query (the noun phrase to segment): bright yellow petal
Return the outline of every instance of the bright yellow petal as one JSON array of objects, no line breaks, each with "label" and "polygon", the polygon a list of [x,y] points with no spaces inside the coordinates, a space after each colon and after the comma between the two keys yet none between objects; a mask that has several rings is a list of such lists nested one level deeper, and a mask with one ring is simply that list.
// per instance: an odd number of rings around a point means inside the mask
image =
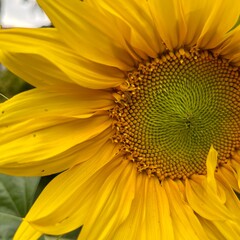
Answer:
[{"label": "bright yellow petal", "polygon": [[[86,90],[86,93],[79,94],[77,90],[70,95],[70,91],[61,94],[42,91],[35,89],[13,98],[1,105],[0,125],[1,135],[2,135],[0,148],[1,156],[0,165],[1,171],[9,174],[26,175],[44,175],[59,172],[73,165],[74,163],[79,162],[79,155],[78,151],[84,147],[81,144],[88,140],[96,141],[95,137],[106,130],[112,124],[107,113],[94,114],[99,107],[107,106],[111,101],[107,99],[108,93],[103,91],[99,91],[99,95],[91,96],[87,96],[90,90]],[[66,163],[67,159],[76,157],[78,154],[78,159]],[[56,161],[59,157],[63,161]],[[85,147],[92,144],[86,143]]]},{"label": "bright yellow petal", "polygon": [[234,239],[239,239],[240,234],[239,221],[239,220],[235,222],[227,221],[223,221],[225,222],[220,221],[214,222],[214,224],[225,238],[225,239],[236,240]]},{"label": "bright yellow petal", "polygon": [[145,239],[167,239],[171,240],[174,239],[174,232],[172,222],[171,213],[169,205],[169,201],[165,190],[160,184],[159,180],[156,178],[152,178],[149,182],[147,195],[146,208],[146,215],[147,223],[146,221],[147,227],[146,225],[147,233],[147,238]]},{"label": "bright yellow petal", "polygon": [[124,160],[121,164],[113,168],[109,174],[107,174],[107,169],[104,168],[100,177],[99,175],[99,181],[105,178],[105,180],[99,190],[96,194],[94,202],[92,203],[95,207],[91,209],[86,209],[86,219],[83,226],[82,230],[78,239],[87,239],[91,240],[100,239],[115,239],[115,230],[126,218],[128,216],[135,191],[136,173],[135,165],[128,161]]},{"label": "bright yellow petal", "polygon": [[139,1],[135,0],[129,1],[124,1],[118,0],[116,1],[107,0],[99,1],[99,5],[107,11],[112,14],[116,16],[116,18],[121,19],[121,22],[119,22],[119,27],[123,35],[129,46],[140,56],[146,60],[149,56],[153,58],[157,56],[158,53],[164,51],[165,47],[159,38],[159,37],[155,28],[155,25],[152,19],[150,11],[148,11],[149,6],[147,1]]},{"label": "bright yellow petal", "polygon": [[176,240],[180,239],[191,240],[197,240],[206,239],[206,234],[194,212],[187,202],[185,201],[181,191],[180,190],[177,183],[171,180],[168,180],[163,182],[163,186],[166,190],[167,195],[169,200],[170,211],[172,219],[172,223],[174,232],[174,235]]},{"label": "bright yellow petal", "polygon": [[236,198],[234,201],[234,195],[232,190],[230,186],[221,178],[216,181],[215,175],[215,171],[217,164],[217,153],[215,149],[211,146],[207,159],[207,177],[198,175],[193,175],[192,179],[186,180],[186,196],[189,203],[192,208],[201,216],[209,220],[218,221],[224,221],[228,219],[237,220],[236,211],[240,213],[238,208],[239,203],[236,203]]},{"label": "bright yellow petal", "polygon": [[[90,88],[107,88],[116,86],[123,82],[124,75],[123,72],[113,67],[95,63],[84,58],[78,55],[69,47],[65,43],[61,41],[62,38],[56,29],[9,29],[5,30],[0,30],[0,40],[1,50],[0,59],[3,64],[11,70],[34,85],[38,86],[42,84],[46,85],[57,85],[66,82],[76,83],[82,86]],[[25,69],[28,69],[29,73],[25,73]],[[50,78],[54,75],[53,79]]]},{"label": "bright yellow petal", "polygon": [[200,215],[210,220],[223,220],[228,218],[228,214],[232,215],[226,208],[224,205],[225,199],[225,194],[221,189],[221,192],[218,188],[219,193],[215,191],[210,187],[207,185],[205,177],[197,176],[193,176],[191,180],[186,180],[186,193],[187,199],[191,207]]},{"label": "bright yellow petal", "polygon": [[[30,210],[25,219],[34,228],[43,233],[58,235],[71,231],[83,225],[85,220],[89,215],[97,196],[99,190],[108,176],[115,169],[121,166],[121,161],[117,160],[110,162],[118,150],[111,142],[107,142],[99,152],[88,161],[72,168],[59,175],[50,182],[40,195]],[[21,235],[25,230],[24,226],[21,225],[16,234]],[[32,240],[31,238],[24,240]]]},{"label": "bright yellow petal", "polygon": [[166,45],[169,50],[172,50],[180,47],[183,45],[185,37],[186,37],[187,27],[184,19],[183,12],[183,7],[181,1],[167,0],[169,1],[159,0],[151,0],[153,1],[149,1],[149,5],[152,15],[155,24],[160,37]]},{"label": "bright yellow petal", "polygon": [[225,179],[225,181],[227,181],[236,192],[240,192],[240,189],[238,185],[238,180],[236,176],[235,171],[232,166],[231,162],[227,162],[229,163],[225,163],[223,166],[219,167],[217,174],[218,175],[220,175],[220,177]]},{"label": "bright yellow petal", "polygon": [[129,215],[125,221],[124,222],[124,223],[119,226],[114,235],[115,239],[121,239],[125,240],[130,239],[137,239],[141,240],[146,239],[146,224],[145,226],[146,220],[145,215],[146,201],[147,187],[148,181],[147,177],[140,174],[138,176],[137,174],[136,185],[135,196],[133,201],[131,207]]},{"label": "bright yellow petal", "polygon": [[240,163],[234,160],[232,161],[232,165],[235,171],[235,175],[238,182],[239,189],[240,187]]},{"label": "bright yellow petal", "polygon": [[221,55],[225,58],[231,60],[229,61],[237,66],[240,66],[240,48],[239,44],[240,34],[240,26],[234,30],[230,32],[229,33],[227,38],[220,46],[213,50],[216,52],[216,53]]},{"label": "bright yellow petal", "polygon": [[212,1],[206,0],[197,1],[187,0],[181,0],[182,4],[184,19],[187,29],[187,33],[185,33],[184,45],[191,47],[196,45],[197,41],[200,36],[206,22],[213,8],[213,6]]},{"label": "bright yellow petal", "polygon": [[112,239],[124,239],[122,240],[133,239],[146,240],[150,239],[154,240],[163,239],[167,239],[171,240],[174,239],[173,234],[172,224],[170,214],[170,210],[168,205],[168,201],[166,193],[164,189],[156,178],[150,178],[146,175],[140,174],[137,176],[136,187],[136,191],[134,199],[132,203],[131,208],[129,215],[125,221],[119,226]]},{"label": "bright yellow petal", "polygon": [[[111,92],[102,90],[95,90],[87,89],[72,85],[65,84],[62,88],[49,87],[45,90],[39,89],[33,89],[17,95],[0,105],[0,113],[1,125],[9,125],[32,119],[43,118],[47,119],[61,117],[78,119],[90,117],[97,112],[110,109],[115,105]],[[1,140],[5,140],[2,137]]]},{"label": "bright yellow petal", "polygon": [[208,239],[215,240],[226,240],[225,236],[224,236],[218,228],[214,225],[212,221],[206,219],[201,217],[202,216],[198,216],[198,218],[206,233],[208,237]]},{"label": "bright yellow petal", "polygon": [[232,189],[229,183],[220,175],[216,174],[217,183],[220,189],[221,188],[225,193],[226,199],[225,204],[224,204],[229,211],[229,212],[233,213],[230,215],[229,216],[229,220],[231,216],[232,214],[233,216],[235,222],[239,221],[240,221],[240,202],[238,198]]},{"label": "bright yellow petal", "polygon": [[121,44],[122,39],[117,28],[113,23],[114,19],[110,19],[110,16],[107,17],[98,10],[91,6],[85,1],[72,0],[68,1],[54,0],[56,1],[44,0],[39,0],[39,4],[40,4],[62,36],[64,36],[65,42],[82,56],[92,61],[124,70],[131,70],[134,65],[134,61],[129,53],[124,48]]},{"label": "bright yellow petal", "polygon": [[14,236],[13,240],[38,240],[39,238],[42,234],[42,233],[33,228],[29,224],[29,223],[24,220],[23,221],[21,224],[21,231],[18,231],[16,235]]},{"label": "bright yellow petal", "polygon": [[[213,1],[208,1],[212,3],[212,8],[210,13],[205,23],[205,25],[202,31],[197,43],[197,47],[203,49],[201,48],[208,49],[214,48],[217,46],[223,41],[224,41],[226,37],[226,33],[235,25],[238,19],[240,11],[240,1],[236,0],[229,1],[221,0],[211,0]],[[203,14],[204,16],[204,12],[203,10]]]},{"label": "bright yellow petal", "polygon": [[44,87],[53,85],[58,86],[63,85],[67,83],[73,83],[73,81],[60,69],[50,61],[46,59],[46,58],[36,54],[32,54],[28,53],[29,54],[18,53],[0,52],[0,60],[3,65],[12,72],[32,85],[36,87]]}]

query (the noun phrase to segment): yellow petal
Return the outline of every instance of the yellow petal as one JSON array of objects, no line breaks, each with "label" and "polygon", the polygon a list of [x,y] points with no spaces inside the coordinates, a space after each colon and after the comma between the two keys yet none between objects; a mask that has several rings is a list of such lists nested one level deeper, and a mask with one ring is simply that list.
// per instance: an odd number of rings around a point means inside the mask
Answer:
[{"label": "yellow petal", "polygon": [[217,192],[217,187],[215,177],[215,172],[217,164],[217,158],[218,154],[216,150],[215,150],[212,145],[211,147],[208,154],[206,163],[207,169],[207,185],[215,192]]},{"label": "yellow petal", "polygon": [[134,199],[133,199],[129,215],[128,216],[124,223],[119,226],[114,235],[115,239],[137,239],[141,240],[146,239],[146,224],[145,226],[146,220],[145,216],[146,202],[146,195],[147,189],[148,179],[145,175],[140,174],[138,175],[137,176],[136,183],[136,187]]},{"label": "yellow petal", "polygon": [[[94,148],[92,149],[97,149],[94,142],[102,139],[95,137],[106,130],[111,124],[108,114],[94,114],[94,108],[104,106],[109,100],[103,98],[107,98],[108,94],[100,91],[98,95],[93,96],[91,101],[87,95],[88,91],[79,95],[73,92],[71,96],[69,92],[60,94],[47,92],[35,89],[17,96],[1,105],[0,124],[0,130],[2,135],[0,149],[1,155],[0,166],[1,172],[20,175],[44,175],[61,171],[73,165],[74,163],[79,162],[79,151],[84,147],[88,150],[91,146],[91,138]],[[100,136],[104,139],[111,136],[109,130],[106,137]],[[87,144],[82,145],[86,140],[90,140]],[[65,162],[70,159],[72,161]],[[92,106],[92,114],[91,111],[91,104]]]},{"label": "yellow petal", "polygon": [[86,219],[83,226],[82,230],[78,239],[87,239],[91,240],[100,239],[115,239],[115,231],[118,226],[125,220],[129,213],[135,190],[136,172],[135,165],[128,161],[124,160],[120,165],[114,167],[108,175],[107,168],[102,171],[102,175],[98,176],[99,180],[105,179],[100,188],[96,194],[94,202],[92,203],[95,207],[91,209],[86,209]]},{"label": "yellow petal", "polygon": [[225,192],[226,198],[225,204],[224,204],[231,214],[230,216],[229,214],[229,218],[230,218],[232,214],[234,216],[234,220],[235,222],[237,218],[238,220],[236,221],[240,221],[240,202],[238,198],[232,189],[230,185],[222,176],[217,174],[216,177],[218,186]]},{"label": "yellow petal", "polygon": [[[56,86],[62,85],[66,85],[66,83],[74,83],[64,72],[62,72],[59,68],[46,58],[36,54],[32,54],[28,53],[29,54],[18,53],[0,52],[0,60],[2,64],[12,72],[32,85],[36,87],[44,87],[53,85]],[[25,70],[28,69],[28,71]]]},{"label": "yellow petal", "polygon": [[191,207],[200,215],[207,219],[212,220],[219,220],[223,221],[230,218],[235,219],[234,213],[228,210],[226,206],[225,207],[226,199],[226,194],[222,188],[218,186],[217,193],[209,187],[206,183],[206,179],[203,177],[194,176],[192,180],[186,181],[186,193],[187,199]]},{"label": "yellow petal", "polygon": [[[235,212],[237,211],[238,207],[235,206],[236,204],[233,198],[232,190],[227,183],[225,183],[223,179],[217,181],[215,177],[215,171],[217,163],[217,153],[215,149],[211,146],[207,159],[207,177],[198,175],[193,175],[192,179],[186,180],[186,196],[189,203],[192,208],[201,216],[209,220],[224,221],[227,219],[236,219],[236,215]],[[235,210],[231,209],[235,207]],[[230,198],[229,195],[232,195]]]},{"label": "yellow petal", "polygon": [[[198,48],[210,49],[215,47],[219,45],[226,37],[226,33],[234,26],[238,19],[240,11],[240,1],[236,0],[231,1],[219,0],[215,0],[211,1],[208,1],[212,3],[212,8],[207,19],[198,40],[197,45]],[[204,16],[204,11],[203,14]]]},{"label": "yellow petal", "polygon": [[0,113],[1,125],[9,125],[32,119],[44,118],[48,119],[52,118],[55,119],[58,117],[73,118],[73,119],[90,117],[98,111],[107,110],[111,109],[115,105],[111,92],[102,90],[94,90],[83,88],[77,86],[65,84],[62,88],[49,87],[46,89],[33,89],[17,95],[0,105]]},{"label": "yellow petal", "polygon": [[208,239],[215,240],[226,240],[225,236],[221,233],[221,229],[220,231],[214,224],[213,221],[211,221],[201,217],[202,216],[198,216],[198,218],[206,233],[208,237]]},{"label": "yellow petal", "polygon": [[238,183],[239,189],[240,187],[240,166],[239,162],[235,161],[236,160],[232,160],[231,162],[234,169],[235,169],[235,173]]},{"label": "yellow petal", "polygon": [[146,202],[147,232],[147,236],[149,236],[150,237],[146,239],[167,239],[171,240],[174,239],[174,233],[169,202],[165,189],[160,184],[159,180],[155,178],[152,178],[149,182],[148,190],[147,195],[148,198]]},{"label": "yellow petal", "polygon": [[169,199],[169,203],[172,220],[173,227],[175,239],[195,240],[206,239],[206,235],[199,221],[194,212],[187,202],[185,201],[183,195],[182,197],[182,193],[178,187],[177,183],[171,180],[168,180],[163,182],[163,186],[166,190]]},{"label": "yellow petal", "polygon": [[235,29],[227,34],[227,39],[219,46],[213,51],[221,55],[225,58],[230,60],[230,62],[238,66],[240,66],[240,49],[239,45],[240,33],[240,26]]},{"label": "yellow petal", "polygon": [[151,0],[153,1],[149,1],[149,5],[152,15],[155,24],[160,37],[166,45],[169,50],[172,50],[180,47],[183,46],[184,41],[186,34],[187,29],[183,14],[183,7],[181,1],[167,0],[169,1],[159,0]]},{"label": "yellow petal", "polygon": [[99,1],[99,5],[122,21],[118,21],[120,30],[128,44],[136,53],[138,55],[145,59],[147,59],[149,56],[153,58],[157,56],[158,53],[164,51],[165,47],[162,43],[156,31],[154,22],[153,22],[147,1],[138,1],[134,0],[130,1],[118,1],[105,0],[103,1]]},{"label": "yellow petal", "polygon": [[214,224],[225,238],[223,239],[233,239],[231,240],[239,239],[240,234],[239,221],[233,222],[230,220],[228,221],[220,221],[214,222]]},{"label": "yellow petal", "polygon": [[[112,143],[109,142],[104,145],[102,149],[88,161],[74,167],[62,173],[52,180],[43,191],[38,198],[28,213],[25,219],[32,227],[43,233],[58,235],[71,231],[83,225],[85,220],[93,206],[93,201],[95,201],[99,190],[106,179],[116,167],[122,163],[116,159],[110,162],[118,150]],[[19,234],[25,231],[24,226],[20,225],[17,234]]]},{"label": "yellow petal", "polygon": [[[84,58],[78,55],[69,47],[65,43],[61,41],[61,36],[56,29],[6,29],[4,30],[0,30],[0,41],[1,49],[0,60],[4,65],[24,79],[37,86],[42,85],[54,85],[66,82],[76,83],[82,86],[90,88],[107,88],[116,86],[123,82],[124,75],[123,72],[113,67],[95,63]],[[24,70],[28,69],[28,73]],[[54,75],[53,79],[50,78]]]},{"label": "yellow petal", "polygon": [[64,37],[65,42],[82,56],[90,60],[106,65],[115,67],[125,71],[131,70],[133,68],[134,62],[131,56],[119,42],[119,31],[113,23],[114,19],[110,19],[102,14],[99,10],[94,8],[84,1],[72,0],[69,2],[58,0],[53,1],[47,0],[39,0],[39,5],[40,4],[62,36]]},{"label": "yellow petal", "polygon": [[28,222],[26,222],[23,218],[23,222],[21,224],[21,231],[17,231],[17,232],[14,237],[13,240],[35,240],[39,239],[39,237],[43,234],[30,226]]},{"label": "yellow petal", "polygon": [[238,180],[236,176],[235,171],[232,166],[231,162],[227,162],[229,163],[225,163],[223,166],[219,167],[217,174],[218,175],[220,175],[220,177],[225,179],[225,181],[227,181],[236,192],[240,192],[240,189],[238,185]]},{"label": "yellow petal", "polygon": [[212,1],[206,0],[197,1],[187,0],[181,0],[182,4],[184,22],[185,22],[187,28],[187,32],[184,41],[184,45],[190,46],[190,47],[194,46],[197,42],[197,41],[200,36],[206,22],[213,8],[213,6]]},{"label": "yellow petal", "polygon": [[117,230],[114,234],[114,239],[133,239],[146,240],[150,239],[154,240],[163,239],[174,239],[169,207],[166,193],[164,189],[156,178],[150,178],[146,175],[142,174],[138,174],[136,181],[136,187],[135,196],[132,203],[131,208],[129,215],[125,221],[119,226]]}]

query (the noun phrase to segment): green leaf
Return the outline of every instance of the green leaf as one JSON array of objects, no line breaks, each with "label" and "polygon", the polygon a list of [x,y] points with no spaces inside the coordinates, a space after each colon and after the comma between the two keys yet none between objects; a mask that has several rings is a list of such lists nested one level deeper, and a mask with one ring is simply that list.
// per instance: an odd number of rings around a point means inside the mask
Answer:
[{"label": "green leaf", "polygon": [[[17,177],[0,174],[0,240],[12,240],[14,235],[22,219],[27,213],[31,207],[36,198],[48,183],[55,175],[50,176],[42,178],[38,177]],[[40,240],[76,240],[78,235],[79,235],[80,229],[78,229],[62,236],[51,236],[45,235],[40,238]]]},{"label": "green leaf", "polygon": [[40,240],[76,240],[81,230],[81,228],[78,229],[73,231],[67,234],[65,234],[61,236],[53,236],[45,235],[40,238]]},{"label": "green leaf", "polygon": [[9,71],[7,70],[1,70],[0,68],[0,103],[6,101],[7,98],[10,98],[18,93],[32,88],[32,86],[25,82],[21,79]]},{"label": "green leaf", "polygon": [[16,177],[4,175],[0,175],[0,240],[8,240],[12,239],[15,232],[21,221],[21,218],[25,216],[32,205],[34,200],[35,193],[40,180],[40,177]]}]

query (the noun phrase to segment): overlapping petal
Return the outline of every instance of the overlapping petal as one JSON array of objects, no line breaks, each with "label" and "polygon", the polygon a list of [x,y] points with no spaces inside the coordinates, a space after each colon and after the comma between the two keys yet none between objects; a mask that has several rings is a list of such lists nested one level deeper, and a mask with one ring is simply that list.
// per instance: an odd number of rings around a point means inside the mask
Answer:
[{"label": "overlapping petal", "polygon": [[[100,175],[98,179],[103,179],[107,176],[105,180],[99,190],[95,195],[95,199],[93,203],[92,203],[95,207],[91,209],[91,213],[86,214],[86,217],[83,228],[78,239],[87,239],[91,240],[100,239],[115,239],[115,232],[119,225],[126,219],[129,214],[135,193],[135,189],[136,177],[137,173],[135,167],[135,165],[130,162],[123,160],[120,166],[114,167],[109,174],[106,175],[106,169],[102,169],[102,178]],[[96,226],[93,232],[92,230],[92,226]],[[90,183],[94,185],[94,182]]]},{"label": "overlapping petal", "polygon": [[233,155],[227,164],[220,165],[216,174],[217,152],[211,147],[207,160],[207,176],[194,175],[184,180],[165,179],[161,183],[158,178],[137,171],[135,163],[127,161],[119,152],[119,146],[110,140],[113,133],[111,126],[112,122],[107,111],[113,107],[112,88],[120,85],[131,71],[141,62],[154,58],[167,51],[174,51],[180,48],[195,49],[207,49],[227,59],[239,67],[240,59],[238,43],[240,37],[238,28],[230,31],[237,19],[240,11],[240,1],[206,0],[199,1],[183,0],[177,1],[171,0],[125,1],[95,0],[83,1],[39,0],[40,4],[53,22],[55,29],[26,29],[0,30],[0,61],[11,70],[38,88],[22,94],[0,105],[0,150],[1,154],[0,165],[1,172],[18,175],[46,175],[63,171],[44,190],[27,215],[15,236],[19,240],[35,240],[43,233],[57,235],[66,233],[83,225],[83,229],[78,239],[138,239],[142,240],[175,239],[237,239],[240,235],[240,203],[232,189],[239,191],[240,181],[240,157]]},{"label": "overlapping petal", "polygon": [[153,58],[157,56],[157,54],[164,51],[165,47],[162,41],[157,32],[157,30],[154,25],[155,25],[151,15],[147,1],[132,1],[124,2],[119,0],[115,1],[106,0],[102,1],[100,0],[98,4],[108,12],[114,15],[117,19],[121,19],[121,22],[119,22],[119,27],[121,31],[124,38],[128,44],[136,53],[144,59],[147,59],[149,56]]},{"label": "overlapping petal", "polygon": [[238,42],[239,44],[240,34],[240,28],[239,26],[236,28],[227,35],[229,35],[227,39],[215,49],[213,51],[227,59],[233,64],[237,66],[240,66],[240,48]]},{"label": "overlapping petal", "polygon": [[[228,33],[236,23],[239,17],[240,9],[240,2],[236,0],[227,1],[221,0],[213,0],[207,2],[211,4],[210,11],[211,12],[207,12],[207,18],[205,24],[197,41],[197,47],[203,49],[211,49],[217,46],[226,39]],[[202,14],[205,15],[205,9],[203,9]],[[209,10],[209,6],[207,9]]]},{"label": "overlapping petal", "polygon": [[173,233],[172,222],[167,196],[165,191],[163,187],[159,186],[158,180],[153,178],[149,178],[145,175],[138,174],[136,184],[136,191],[135,196],[132,203],[131,208],[129,215],[125,221],[118,227],[114,235],[114,239],[139,239],[144,240],[151,239],[155,240],[163,238],[164,239],[174,239]]},{"label": "overlapping petal", "polygon": [[[35,89],[21,94],[6,102],[0,106],[1,112],[0,130],[2,135],[0,149],[1,153],[0,168],[2,172],[20,175],[45,175],[59,172],[87,159],[84,155],[91,147],[91,142],[85,142],[93,138],[92,149],[89,155],[93,154],[111,136],[109,131],[103,133],[111,124],[108,114],[103,111],[111,108],[112,102],[110,93],[106,91],[95,91],[87,89],[76,88],[74,89],[66,89],[61,92],[54,92]],[[81,160],[81,151],[83,155]],[[104,135],[97,136],[102,133]]]},{"label": "overlapping petal", "polygon": [[[127,215],[128,210],[128,206],[131,202],[131,197],[134,185],[126,188],[123,195],[114,194],[117,189],[129,178],[129,183],[134,181],[134,171],[127,161],[122,162],[120,158],[111,161],[116,153],[117,148],[108,143],[103,147],[104,151],[99,151],[98,155],[94,156],[91,160],[75,167],[57,176],[44,190],[29,212],[24,221],[28,222],[31,226],[41,232],[52,234],[61,234],[72,230],[84,224],[86,219],[94,217],[91,213],[95,213],[95,217],[102,214],[101,208],[105,205],[95,205],[99,195],[104,199],[113,198],[116,203],[124,204],[123,200],[126,200],[125,204],[122,208],[123,212],[119,211],[119,216]],[[16,238],[24,232],[24,223],[19,229],[15,237]],[[124,169],[127,170],[123,179],[119,179]],[[87,234],[92,234],[87,229]],[[106,194],[100,194],[102,190]],[[109,219],[106,215],[105,224],[108,218]],[[33,240],[31,238],[30,238],[24,240]]]},{"label": "overlapping petal", "polygon": [[84,1],[72,0],[69,2],[58,0],[54,1],[46,0],[38,0],[39,3],[47,13],[54,25],[63,36],[66,43],[81,55],[92,61],[124,70],[131,70],[134,65],[134,60],[124,47],[124,40],[119,31],[115,25],[115,19],[109,15],[107,17],[97,9],[91,6]]},{"label": "overlapping petal", "polygon": [[172,50],[182,46],[183,45],[187,30],[187,28],[184,17],[183,12],[183,5],[181,1],[175,1],[171,0],[167,1],[160,0],[151,0],[153,1],[149,1],[149,7],[160,38],[161,38],[166,45],[167,49]]},{"label": "overlapping petal", "polygon": [[166,190],[167,195],[169,199],[169,205],[171,210],[172,224],[174,232],[174,239],[178,240],[183,239],[187,240],[196,239],[206,239],[206,234],[198,219],[193,210],[186,201],[182,193],[179,188],[178,184],[174,181],[170,180],[163,182],[163,186]]},{"label": "overlapping petal", "polygon": [[[115,67],[103,65],[86,59],[81,55],[78,55],[61,40],[61,36],[56,29],[7,29],[3,30],[0,30],[0,43],[2,52],[0,54],[0,61],[11,70],[25,79],[35,86],[63,84],[65,82],[69,82],[76,83],[82,86],[95,89],[102,89],[116,86],[122,83],[125,76],[123,72]],[[25,73],[24,69],[28,69],[29,73]],[[52,79],[51,76],[55,76]],[[40,73],[41,79],[39,76]]]}]

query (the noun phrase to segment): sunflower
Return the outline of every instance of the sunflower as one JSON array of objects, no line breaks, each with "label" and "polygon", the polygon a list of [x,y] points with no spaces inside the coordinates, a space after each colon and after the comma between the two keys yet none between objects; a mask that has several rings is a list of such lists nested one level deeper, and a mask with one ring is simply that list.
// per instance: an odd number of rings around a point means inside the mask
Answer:
[{"label": "sunflower", "polygon": [[97,0],[76,0],[64,1],[38,0],[40,5],[52,21],[54,28],[31,29],[4,29],[0,31],[1,61],[7,68],[33,85],[35,89],[20,94],[0,105],[1,153],[0,172],[12,175],[41,176],[59,173],[42,192],[22,222],[15,235],[15,240],[36,240],[43,234],[58,235],[66,233],[83,226],[78,239],[143,239],[147,240],[168,239],[223,239],[234,240],[240,238],[240,203],[235,192],[240,192],[240,74],[240,29],[237,25],[240,9],[240,1],[210,0],[193,1],[189,0],[131,0],[127,1]]}]

